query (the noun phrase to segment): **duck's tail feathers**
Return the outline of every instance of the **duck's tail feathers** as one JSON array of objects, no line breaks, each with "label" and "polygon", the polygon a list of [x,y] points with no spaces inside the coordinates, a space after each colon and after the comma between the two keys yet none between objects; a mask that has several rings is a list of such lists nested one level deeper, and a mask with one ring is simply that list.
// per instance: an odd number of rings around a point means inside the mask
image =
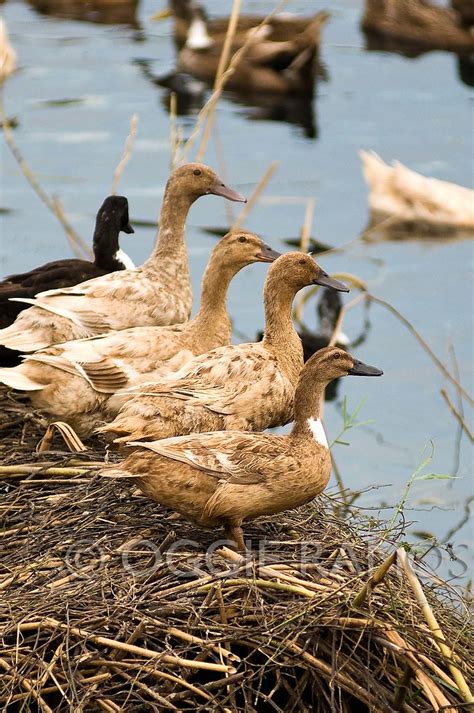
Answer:
[{"label": "duck's tail feathers", "polygon": [[127,471],[114,464],[115,465],[106,466],[98,471],[97,474],[102,477],[113,478],[113,479],[120,478],[129,478],[138,477],[138,474],[134,474]]},{"label": "duck's tail feathers", "polygon": [[0,330],[0,344],[9,349],[21,352],[32,352],[49,346],[49,341],[39,338],[37,331],[28,329],[21,328],[14,323],[4,329]]},{"label": "duck's tail feathers", "polygon": [[22,370],[22,364],[17,367],[9,368],[0,368],[0,382],[18,391],[35,391],[44,389],[46,384],[41,384],[28,377]]}]

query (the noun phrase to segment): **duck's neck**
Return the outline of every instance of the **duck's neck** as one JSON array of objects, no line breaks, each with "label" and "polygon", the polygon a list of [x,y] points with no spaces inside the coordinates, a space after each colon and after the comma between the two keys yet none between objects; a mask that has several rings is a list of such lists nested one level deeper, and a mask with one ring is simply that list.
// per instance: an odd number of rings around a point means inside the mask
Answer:
[{"label": "duck's neck", "polygon": [[296,389],[294,405],[294,423],[291,435],[298,438],[316,441],[320,445],[328,448],[328,444],[325,432],[321,420],[321,408],[324,398],[324,393],[327,382],[315,381],[313,379],[309,385],[305,379],[299,381],[299,383]]},{"label": "duck's neck", "polygon": [[159,270],[163,268],[163,264],[171,260],[176,263],[182,262],[187,265],[187,251],[185,243],[185,224],[189,210],[195,198],[181,192],[179,186],[168,182],[163,199],[159,220],[159,228],[152,253],[142,267]]},{"label": "duck's neck", "polygon": [[219,267],[211,260],[204,273],[201,291],[201,302],[199,310],[195,316],[189,323],[185,329],[186,334],[193,340],[194,345],[204,352],[217,346],[229,344],[231,335],[231,324],[227,309],[227,293],[230,282],[238,270],[233,266]]},{"label": "duck's neck", "polygon": [[264,290],[265,318],[265,330],[263,345],[277,357],[282,369],[295,385],[303,364],[303,352],[301,340],[294,327],[291,317],[292,306],[295,294],[295,290],[285,283],[281,278],[273,280],[270,275],[266,282]]},{"label": "duck's neck", "polygon": [[98,268],[105,269],[111,269],[115,266],[120,264],[115,257],[119,251],[119,227],[112,224],[104,224],[99,220],[97,220],[93,238],[93,243],[94,263]]}]

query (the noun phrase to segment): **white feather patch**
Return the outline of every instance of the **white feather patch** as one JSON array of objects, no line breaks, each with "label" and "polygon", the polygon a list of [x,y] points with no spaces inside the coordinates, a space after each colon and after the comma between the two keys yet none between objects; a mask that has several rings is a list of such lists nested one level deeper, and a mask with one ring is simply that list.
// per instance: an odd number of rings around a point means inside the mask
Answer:
[{"label": "white feather patch", "polygon": [[329,448],[327,439],[325,431],[322,423],[320,419],[308,418],[307,422],[310,429],[316,442],[317,442],[325,448]]},{"label": "white feather patch", "polygon": [[191,26],[190,26],[186,43],[186,47],[193,50],[198,50],[207,49],[211,46],[212,42],[208,34],[205,22],[201,18],[197,18],[192,21]]},{"label": "white feather patch", "polygon": [[129,256],[121,249],[120,249],[115,253],[114,258],[120,262],[124,265],[125,269],[134,269],[135,267],[134,263],[133,262]]}]

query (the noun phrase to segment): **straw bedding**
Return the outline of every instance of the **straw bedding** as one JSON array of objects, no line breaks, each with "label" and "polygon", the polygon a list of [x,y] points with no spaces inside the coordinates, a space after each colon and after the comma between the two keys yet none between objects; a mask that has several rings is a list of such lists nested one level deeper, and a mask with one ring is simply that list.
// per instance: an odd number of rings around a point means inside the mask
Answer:
[{"label": "straw bedding", "polygon": [[[472,646],[465,607],[455,593],[433,579],[422,578],[429,610],[434,614],[454,656],[450,662],[442,655],[426,622],[410,574],[410,561],[399,548],[402,530],[387,535],[381,522],[353,517],[340,519],[337,501],[327,497],[278,518],[268,518],[246,525],[245,534],[251,549],[245,560],[219,539],[223,533],[202,531],[143,497],[132,481],[103,479],[94,472],[104,457],[103,449],[75,456],[57,451],[37,455],[33,451],[44,425],[18,401],[4,399],[0,428],[3,467],[1,485],[0,627],[2,634],[0,708],[6,711],[318,711],[461,711],[469,708],[459,682],[472,685]],[[364,589],[376,571],[381,583]]]}]

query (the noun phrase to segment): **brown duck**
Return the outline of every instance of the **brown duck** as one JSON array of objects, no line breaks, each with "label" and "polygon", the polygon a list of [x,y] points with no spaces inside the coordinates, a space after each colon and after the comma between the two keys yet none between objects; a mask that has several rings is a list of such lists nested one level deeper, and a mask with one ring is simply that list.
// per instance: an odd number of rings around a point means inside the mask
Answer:
[{"label": "brown duck", "polygon": [[129,444],[137,449],[119,466],[109,471],[102,471],[103,475],[136,476],[141,490],[147,496],[165,506],[171,508],[202,527],[209,528],[224,526],[227,537],[235,542],[240,550],[246,550],[241,523],[261,516],[275,514],[298,507],[310,501],[325,489],[330,476],[331,460],[327,439],[320,418],[320,411],[325,388],[330,381],[347,375],[378,376],[384,373],[379,369],[363,364],[338,347],[327,347],[314,354],[301,371],[294,399],[294,424],[290,435],[276,435],[261,433],[244,433],[236,431],[205,433],[144,443],[135,441]]},{"label": "brown duck", "polygon": [[246,202],[243,196],[227,186],[209,167],[196,163],[190,163],[175,169],[168,180],[161,209],[159,230],[152,254],[141,267],[108,274],[82,283],[73,287],[39,293],[35,299],[22,300],[34,306],[22,312],[12,325],[0,331],[0,343],[9,348],[24,352],[32,352],[54,344],[136,326],[167,325],[183,322],[188,319],[192,304],[192,294],[187,250],[185,242],[185,224],[190,207],[200,197],[211,194],[221,196],[230,200]]},{"label": "brown duck", "polygon": [[[318,13],[303,31],[284,41],[269,40],[267,36],[270,28],[266,26],[255,32],[243,55],[226,80],[226,90],[250,93],[261,92],[275,94],[298,93],[312,93],[317,67],[317,59],[321,29],[328,17],[327,13]],[[220,61],[223,44],[221,40],[211,38],[208,33],[204,14],[200,8],[191,7],[193,18],[189,28],[186,44],[179,51],[177,71],[186,72],[208,83],[213,83]],[[243,43],[237,38],[232,49],[234,53]]]},{"label": "brown duck", "polygon": [[144,384],[128,393],[112,397],[111,404],[118,398],[120,406],[126,400],[113,422],[98,430],[116,438],[117,442],[140,439],[153,439],[216,430],[237,430],[257,431],[289,422],[292,418],[294,391],[303,363],[302,345],[291,319],[292,302],[296,293],[305,286],[317,284],[348,292],[348,288],[340,282],[329,277],[310,256],[299,252],[290,252],[279,257],[269,269],[264,289],[265,321],[265,335],[262,342],[225,346],[196,357],[177,373],[152,384]]},{"label": "brown duck", "polygon": [[[206,24],[208,33],[211,39],[216,42],[224,42],[229,22],[229,17],[220,17],[209,20],[203,5],[196,0],[169,0],[170,11],[160,11],[154,15],[152,19],[161,19],[171,15],[174,19],[174,31],[175,39],[179,47],[185,44],[188,38],[191,25],[195,17],[200,17]],[[291,40],[305,31],[314,20],[316,16],[301,16],[283,11],[272,16],[264,25],[269,29],[265,39],[275,42],[283,42]],[[242,46],[247,39],[248,31],[262,24],[266,20],[266,15],[248,14],[240,14],[238,19],[237,30],[234,40],[236,46]],[[330,15],[326,12],[317,13],[327,19]]]},{"label": "brown duck", "polygon": [[461,15],[454,9],[433,4],[427,0],[366,0],[364,13],[362,21],[362,28],[368,35],[401,45],[427,50],[432,49],[450,50],[455,52],[464,53],[474,52],[474,36],[463,24]]},{"label": "brown duck", "polygon": [[226,298],[230,280],[246,265],[257,262],[270,263],[280,255],[254,234],[243,231],[235,231],[228,234],[215,246],[203,277],[200,308],[193,320],[180,325],[156,327],[135,327],[93,338],[68,342],[37,351],[13,369],[0,369],[0,381],[18,390],[28,390],[33,406],[72,425],[81,436],[87,436],[103,421],[106,413],[109,419],[117,413],[119,399],[114,399],[115,411],[108,404],[111,396],[120,390],[152,379],[183,366],[195,356],[230,342],[232,325],[227,311]]}]

